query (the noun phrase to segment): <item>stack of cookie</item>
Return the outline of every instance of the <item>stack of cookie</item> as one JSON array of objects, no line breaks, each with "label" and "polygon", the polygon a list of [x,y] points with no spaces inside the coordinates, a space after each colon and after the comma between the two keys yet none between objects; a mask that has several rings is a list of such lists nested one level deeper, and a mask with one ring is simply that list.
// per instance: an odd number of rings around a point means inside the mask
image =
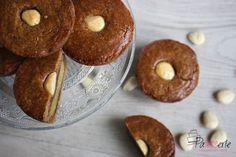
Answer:
[{"label": "stack of cookie", "polygon": [[16,73],[16,77],[14,85],[14,92],[17,103],[26,114],[37,120],[49,123],[54,122],[66,70],[65,58],[64,55],[67,55],[78,63],[93,66],[108,64],[118,58],[127,48],[133,39],[134,25],[130,12],[126,7],[121,0],[49,0],[45,1],[37,0],[0,0],[0,14],[1,18],[0,25],[0,76],[7,76]]}]

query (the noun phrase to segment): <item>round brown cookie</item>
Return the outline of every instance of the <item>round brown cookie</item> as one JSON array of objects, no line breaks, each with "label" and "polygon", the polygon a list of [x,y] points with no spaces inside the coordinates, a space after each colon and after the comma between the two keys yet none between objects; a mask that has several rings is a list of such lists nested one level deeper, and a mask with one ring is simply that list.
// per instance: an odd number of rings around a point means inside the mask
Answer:
[{"label": "round brown cookie", "polygon": [[[134,24],[133,20],[129,11],[126,7],[121,0],[73,0],[75,8],[76,16],[74,30],[64,48],[66,54],[79,63],[87,65],[101,65],[110,63],[123,53],[131,42],[133,38],[134,28]],[[101,29],[96,31],[89,29],[89,25],[94,28],[96,24],[96,29]],[[88,18],[90,18],[90,24],[88,24]],[[105,20],[105,26],[103,25]]]},{"label": "round brown cookie", "polygon": [[60,98],[63,83],[65,74],[65,69],[64,58],[61,50],[49,56],[41,58],[31,59],[26,59],[23,63],[19,68],[17,72],[13,88],[16,101],[19,106],[26,114],[35,119],[44,122],[50,123],[54,122]]},{"label": "round brown cookie", "polygon": [[[40,0],[1,0],[0,3],[0,14],[1,18],[0,23],[0,42],[5,47],[14,53],[20,56],[27,57],[40,57],[47,56],[56,52],[60,50],[64,45],[73,29],[75,15],[74,8],[73,4],[71,0],[48,0],[44,1]],[[31,26],[31,24],[35,26]]]},{"label": "round brown cookie", "polygon": [[11,52],[8,50],[4,48],[1,48],[0,46],[0,77],[3,76],[8,76],[14,74],[22,62],[23,62],[24,58],[16,55]]},{"label": "round brown cookie", "polygon": [[171,133],[168,128],[166,128],[163,124],[156,120],[152,118],[145,116],[130,116],[132,117],[127,117],[125,120],[125,124],[134,140],[140,148],[144,156],[149,157],[174,157],[175,155],[175,143],[173,135]]},{"label": "round brown cookie", "polygon": [[[170,40],[159,40],[161,41],[156,41],[146,46],[142,51],[138,61],[136,72],[138,81],[144,93],[159,101],[164,102],[176,102],[181,100],[185,98],[191,94],[198,84],[199,76],[199,66],[197,60],[196,54],[191,48],[186,45],[176,41]],[[164,63],[162,65],[159,63]]]}]

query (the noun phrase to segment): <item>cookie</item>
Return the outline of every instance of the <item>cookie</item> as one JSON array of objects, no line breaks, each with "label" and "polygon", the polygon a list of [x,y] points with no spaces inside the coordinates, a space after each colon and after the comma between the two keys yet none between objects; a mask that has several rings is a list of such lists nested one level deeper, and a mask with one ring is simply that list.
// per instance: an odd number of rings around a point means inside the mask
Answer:
[{"label": "cookie", "polygon": [[23,62],[24,58],[13,54],[13,53],[8,50],[4,48],[1,48],[0,46],[0,77],[7,76],[14,74],[18,68],[21,63]]},{"label": "cookie", "polygon": [[65,53],[73,59],[79,63],[93,66],[106,64],[110,63],[116,59],[127,49],[133,38],[134,30],[134,24],[133,20],[129,11],[126,7],[121,0],[73,0],[75,8],[76,16],[74,30],[64,48]]},{"label": "cookie", "polygon": [[35,119],[42,122],[51,123],[55,121],[56,112],[58,107],[59,102],[65,74],[65,69],[64,57],[61,51],[47,57],[34,59],[26,59],[22,65],[19,68],[17,72],[13,88],[16,101],[19,106],[26,114]]},{"label": "cookie", "polygon": [[174,157],[175,155],[175,143],[174,138],[170,131],[163,124],[152,118],[145,116],[132,116],[125,119],[125,124],[129,131],[132,137],[138,145],[144,156],[149,157]]},{"label": "cookie", "polygon": [[198,85],[199,75],[199,67],[196,54],[191,48],[186,45],[176,41],[172,40],[162,40],[158,41],[155,41],[148,45],[143,49],[139,58],[137,66],[136,71],[137,78],[140,85],[145,94],[159,101],[164,102],[168,102],[170,103],[180,101],[189,96]]},{"label": "cookie", "polygon": [[10,0],[0,0],[0,14],[1,18],[0,23],[0,42],[3,46],[11,51],[17,55],[25,57],[44,57],[59,51],[64,45],[73,29],[74,22],[75,16],[74,8],[73,4],[71,0],[49,0],[45,1],[39,0]]}]

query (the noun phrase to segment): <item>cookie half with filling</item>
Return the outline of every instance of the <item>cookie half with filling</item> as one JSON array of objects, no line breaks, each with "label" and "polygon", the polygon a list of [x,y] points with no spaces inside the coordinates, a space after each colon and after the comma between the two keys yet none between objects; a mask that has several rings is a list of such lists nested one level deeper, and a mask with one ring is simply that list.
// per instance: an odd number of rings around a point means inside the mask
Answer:
[{"label": "cookie half with filling", "polygon": [[136,143],[145,157],[174,157],[175,155],[175,143],[173,135],[171,133],[168,128],[158,121],[150,117],[139,115],[141,116],[135,116],[127,117],[125,120],[125,124],[129,131],[129,132]]},{"label": "cookie half with filling", "polygon": [[55,121],[56,113],[58,108],[61,92],[63,86],[64,78],[66,71],[66,66],[62,52],[60,51],[56,53],[47,57],[34,59],[26,59],[22,65],[19,68],[16,74],[16,78],[14,84],[14,93],[17,103],[22,110],[28,115],[33,118],[42,122],[51,123]]}]

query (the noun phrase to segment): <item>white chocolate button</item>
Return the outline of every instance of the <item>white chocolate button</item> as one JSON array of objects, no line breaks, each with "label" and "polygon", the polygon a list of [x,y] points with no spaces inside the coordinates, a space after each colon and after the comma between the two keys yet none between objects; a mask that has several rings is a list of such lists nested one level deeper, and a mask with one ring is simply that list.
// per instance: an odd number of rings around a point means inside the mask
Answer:
[{"label": "white chocolate button", "polygon": [[218,127],[219,122],[217,117],[215,113],[214,115],[214,113],[210,111],[207,111],[203,113],[203,124],[206,128],[210,129],[214,129]]},{"label": "white chocolate button", "polygon": [[138,83],[136,77],[133,76],[129,78],[125,83],[123,87],[123,90],[128,92],[132,91],[138,87]]},{"label": "white chocolate button", "polygon": [[41,17],[40,13],[36,10],[27,10],[22,13],[22,18],[24,22],[25,22],[30,26],[35,26],[39,24],[41,19]]},{"label": "white chocolate button", "polygon": [[235,97],[235,93],[233,91],[229,90],[220,90],[222,91],[218,91],[216,95],[216,98],[219,103],[226,105],[230,104],[234,101]]},{"label": "white chocolate button", "polygon": [[221,143],[225,142],[227,139],[227,133],[225,131],[221,130],[216,130],[212,135],[210,139],[210,141],[212,145],[212,146],[216,147]]},{"label": "white chocolate button", "polygon": [[201,32],[192,32],[188,34],[188,37],[189,41],[196,45],[200,45],[204,44],[206,39],[205,40],[205,35]]},{"label": "white chocolate button", "polygon": [[181,135],[179,139],[179,143],[181,147],[184,151],[190,151],[194,148],[194,144],[190,143],[189,142],[188,138],[189,138],[187,133],[185,133]]},{"label": "white chocolate button", "polygon": [[136,142],[144,156],[147,156],[148,152],[148,148],[147,144],[142,140],[140,139],[136,141]]},{"label": "white chocolate button", "polygon": [[57,81],[57,74],[58,73],[54,72],[50,74],[49,74],[46,79],[44,84],[44,88],[53,96],[55,93]]},{"label": "white chocolate button", "polygon": [[175,77],[175,71],[173,67],[170,63],[166,62],[161,62],[157,64],[156,69],[156,74],[163,79],[166,80],[170,81],[171,80]]},{"label": "white chocolate button", "polygon": [[84,78],[81,82],[81,85],[85,88],[87,88],[94,82],[92,78],[88,76],[89,77]]},{"label": "white chocolate button", "polygon": [[90,17],[86,17],[85,21],[87,26],[90,31],[95,32],[99,32],[103,30],[105,26],[105,21],[103,17],[99,16],[88,16]]}]

